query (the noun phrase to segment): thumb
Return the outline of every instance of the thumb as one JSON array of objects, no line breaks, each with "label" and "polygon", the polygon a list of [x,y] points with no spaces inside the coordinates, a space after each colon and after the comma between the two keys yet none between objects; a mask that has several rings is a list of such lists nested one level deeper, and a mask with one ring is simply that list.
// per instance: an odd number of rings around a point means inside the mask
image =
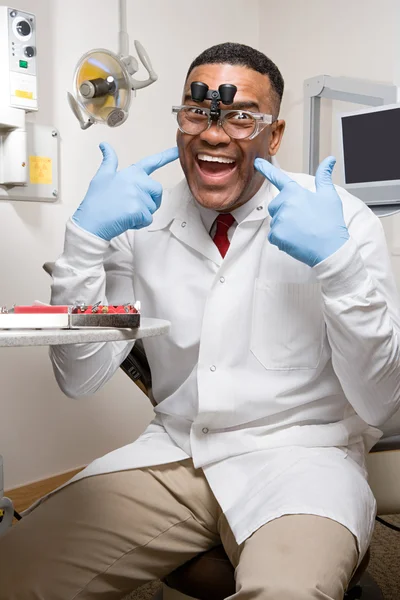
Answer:
[{"label": "thumb", "polygon": [[264,159],[260,158],[256,158],[254,162],[255,169],[267,178],[280,192],[286,184],[291,183],[293,180],[287,175],[268,161]]},{"label": "thumb", "polygon": [[102,162],[97,172],[103,174],[107,173],[112,174],[116,172],[118,168],[118,158],[115,151],[111,145],[105,142],[101,142],[99,146],[103,156]]},{"label": "thumb", "polygon": [[315,181],[316,191],[321,191],[325,188],[333,187],[332,179],[332,175],[333,169],[336,163],[335,157],[329,156],[322,161],[319,166],[316,173],[315,177]]}]

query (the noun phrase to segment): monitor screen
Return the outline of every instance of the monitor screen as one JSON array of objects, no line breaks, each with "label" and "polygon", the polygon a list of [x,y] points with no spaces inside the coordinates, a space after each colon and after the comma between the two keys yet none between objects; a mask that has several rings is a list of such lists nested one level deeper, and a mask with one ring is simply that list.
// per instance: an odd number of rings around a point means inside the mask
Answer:
[{"label": "monitor screen", "polygon": [[372,108],[371,112],[356,113],[342,117],[343,153],[344,158],[345,184],[352,184],[396,180],[400,180],[400,106],[394,108],[377,110]]}]

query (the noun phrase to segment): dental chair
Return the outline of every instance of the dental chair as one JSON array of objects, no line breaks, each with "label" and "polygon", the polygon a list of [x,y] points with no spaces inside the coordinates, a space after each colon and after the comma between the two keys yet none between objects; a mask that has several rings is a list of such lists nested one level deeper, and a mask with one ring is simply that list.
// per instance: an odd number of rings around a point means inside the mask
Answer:
[{"label": "dental chair", "polygon": [[[200,554],[177,569],[164,578],[162,590],[157,593],[153,600],[223,600],[235,593],[234,570],[221,544],[212,549]],[[377,443],[368,456],[368,467],[371,486],[378,503],[378,514],[383,515],[400,513],[400,435],[382,439]],[[122,370],[134,381],[153,403],[151,391],[151,374],[143,346],[142,341],[138,340],[128,356],[121,365]],[[369,549],[353,576],[343,600],[384,600],[381,591],[367,571],[370,555]]]},{"label": "dental chair", "polygon": [[[152,600],[224,600],[235,592],[234,570],[221,544],[214,548],[198,555],[165,577],[162,583],[162,588]],[[370,485],[377,501],[379,515],[400,514],[400,434],[382,438],[374,447],[367,458]],[[151,375],[150,369],[141,340],[137,340],[130,353],[121,365],[121,368],[149,398],[153,405]],[[369,549],[354,574],[343,600],[384,600],[381,591],[367,571],[370,558]],[[55,263],[45,263],[42,268],[51,275]]]}]

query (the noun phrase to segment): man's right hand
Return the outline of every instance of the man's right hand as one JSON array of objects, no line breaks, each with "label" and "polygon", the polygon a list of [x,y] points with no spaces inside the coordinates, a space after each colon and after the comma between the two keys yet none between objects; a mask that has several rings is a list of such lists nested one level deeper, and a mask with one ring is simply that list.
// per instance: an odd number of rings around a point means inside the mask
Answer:
[{"label": "man's right hand", "polygon": [[178,148],[174,147],[158,154],[148,157],[129,167],[118,172],[118,158],[113,148],[108,143],[103,143],[99,145],[103,155],[103,160],[98,171],[92,181],[84,199],[72,217],[73,221],[79,226],[89,232],[103,239],[108,241],[130,229],[138,229],[149,226],[152,222],[152,214],[160,207],[162,195],[162,185],[149,177],[153,172],[178,158]]}]

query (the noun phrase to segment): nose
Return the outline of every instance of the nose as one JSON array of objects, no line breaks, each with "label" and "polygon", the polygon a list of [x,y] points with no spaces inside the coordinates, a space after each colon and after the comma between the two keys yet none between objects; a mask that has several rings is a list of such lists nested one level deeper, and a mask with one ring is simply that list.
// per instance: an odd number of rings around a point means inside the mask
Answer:
[{"label": "nose", "polygon": [[227,145],[231,142],[231,138],[226,134],[221,125],[220,122],[213,121],[210,128],[203,132],[199,135],[200,139],[205,142],[212,146],[217,146],[221,144]]}]

